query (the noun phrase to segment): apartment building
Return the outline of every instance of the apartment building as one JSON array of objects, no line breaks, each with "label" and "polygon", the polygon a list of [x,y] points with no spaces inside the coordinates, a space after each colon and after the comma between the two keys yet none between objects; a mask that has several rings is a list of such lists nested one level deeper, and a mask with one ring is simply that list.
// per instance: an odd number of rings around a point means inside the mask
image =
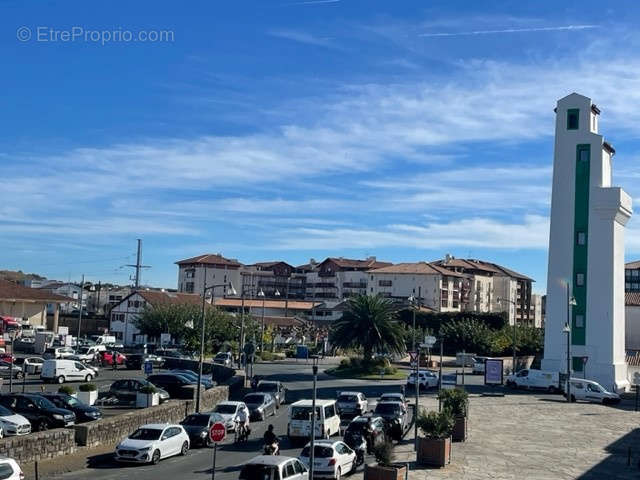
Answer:
[{"label": "apartment building", "polygon": [[633,261],[635,262],[625,263],[625,292],[640,292],[640,261]]},{"label": "apartment building", "polygon": [[[205,254],[176,262],[179,268],[178,277],[178,293],[191,293],[202,294],[203,289],[206,279],[206,286],[219,285],[231,283],[235,289],[241,288],[241,270],[244,266],[235,259],[229,259],[224,257],[219,253],[214,254]],[[213,288],[213,297],[224,297],[226,293],[225,288]]]},{"label": "apartment building", "polygon": [[402,263],[370,270],[368,274],[369,284],[368,295],[379,295],[403,302],[407,301],[412,295],[421,305],[438,312],[454,312],[463,310],[463,305],[468,295],[469,279],[464,275],[427,262],[418,262],[414,263]]},{"label": "apartment building", "polygon": [[243,293],[246,298],[257,298],[260,292],[264,293],[266,298],[279,299],[304,299],[306,290],[306,276],[295,272],[296,268],[283,261],[272,261],[270,262],[261,262],[244,266],[241,271],[241,290],[237,290]]}]

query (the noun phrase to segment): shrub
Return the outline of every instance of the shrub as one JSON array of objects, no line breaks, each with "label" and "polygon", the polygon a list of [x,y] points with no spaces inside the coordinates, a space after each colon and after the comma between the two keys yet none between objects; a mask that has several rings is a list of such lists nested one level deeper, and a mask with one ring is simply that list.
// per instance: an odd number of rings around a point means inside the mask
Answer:
[{"label": "shrub", "polygon": [[262,361],[272,361],[274,358],[274,354],[270,352],[266,351],[260,353],[260,357]]},{"label": "shrub", "polygon": [[340,361],[339,368],[345,369],[350,367],[351,366],[350,361],[349,359],[343,359]]},{"label": "shrub", "polygon": [[142,393],[147,394],[153,394],[157,392],[157,389],[152,385],[146,385],[139,389],[139,391]]},{"label": "shrub", "polygon": [[398,368],[389,366],[390,367],[385,367],[384,370],[385,375],[392,375],[396,373],[397,373],[397,369]]},{"label": "shrub", "polygon": [[441,439],[449,437],[451,435],[455,421],[453,416],[449,410],[443,409],[441,412],[431,411],[427,413],[421,411],[416,421],[418,427],[422,432],[424,436],[428,438]]},{"label": "shrub", "polygon": [[468,395],[466,391],[459,388],[442,390],[441,391],[438,396],[442,403],[443,409],[447,410],[455,417],[467,415],[468,407]]},{"label": "shrub", "polygon": [[84,392],[95,391],[97,390],[97,386],[95,384],[87,383],[88,384],[83,384],[79,385],[78,390]]},{"label": "shrub", "polygon": [[378,465],[383,466],[388,466],[392,464],[393,446],[390,441],[384,441],[386,442],[380,443],[373,448],[373,452]]},{"label": "shrub", "polygon": [[351,368],[357,369],[362,368],[363,364],[363,359],[359,357],[351,357],[347,360],[349,360],[349,364]]},{"label": "shrub", "polygon": [[75,391],[72,386],[68,386],[64,385],[66,386],[62,386],[58,389],[58,393],[64,394],[71,395],[75,393]]}]

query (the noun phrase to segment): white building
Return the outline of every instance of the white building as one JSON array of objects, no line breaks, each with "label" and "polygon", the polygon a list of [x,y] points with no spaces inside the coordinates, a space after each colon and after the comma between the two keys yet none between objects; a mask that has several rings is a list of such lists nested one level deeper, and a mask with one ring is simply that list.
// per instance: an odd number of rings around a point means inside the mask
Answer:
[{"label": "white building", "polygon": [[[176,262],[179,268],[178,277],[178,292],[185,293],[194,293],[202,295],[205,280],[206,278],[206,286],[227,284],[230,282],[239,293],[242,286],[241,273],[242,264],[234,259],[228,259],[219,254],[206,254]],[[213,288],[213,294],[215,298],[225,296],[226,292],[225,288]]]},{"label": "white building", "polygon": [[[624,228],[632,213],[632,200],[620,187],[611,187],[612,159],[615,151],[598,133],[598,109],[589,98],[574,93],[559,100],[557,104],[548,269],[545,343],[543,369],[566,372],[568,356],[573,371],[582,372],[585,357],[588,376],[608,388],[623,390],[629,386],[625,359],[624,262]],[[569,353],[563,328],[568,318],[571,338]],[[576,306],[570,307],[570,296],[575,298]]]},{"label": "white building", "polygon": [[640,351],[640,292],[625,292],[625,349],[628,351]]}]

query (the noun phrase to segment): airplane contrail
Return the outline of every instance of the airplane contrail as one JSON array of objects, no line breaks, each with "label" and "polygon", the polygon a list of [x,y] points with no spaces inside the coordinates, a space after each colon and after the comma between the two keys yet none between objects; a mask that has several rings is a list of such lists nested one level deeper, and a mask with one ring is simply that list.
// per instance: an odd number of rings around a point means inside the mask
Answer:
[{"label": "airplane contrail", "polygon": [[498,30],[485,30],[462,32],[429,33],[420,34],[421,37],[447,37],[464,36],[483,35],[507,33],[516,33],[537,32],[552,31],[575,30],[581,30],[599,28],[599,25],[569,25],[567,26],[550,27],[528,28],[523,28],[519,29],[515,28]]},{"label": "airplane contrail", "polygon": [[326,4],[334,3],[338,3],[342,0],[310,0],[308,1],[299,2],[286,4],[282,5],[284,6],[288,6],[305,5]]}]

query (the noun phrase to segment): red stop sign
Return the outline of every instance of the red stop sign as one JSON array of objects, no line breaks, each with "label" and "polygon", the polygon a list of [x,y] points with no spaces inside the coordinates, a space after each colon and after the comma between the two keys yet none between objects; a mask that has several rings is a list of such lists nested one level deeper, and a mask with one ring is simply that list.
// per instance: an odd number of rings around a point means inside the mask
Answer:
[{"label": "red stop sign", "polygon": [[210,439],[214,442],[221,442],[224,438],[226,434],[226,430],[224,424],[220,422],[215,422],[210,428],[209,433]]}]

